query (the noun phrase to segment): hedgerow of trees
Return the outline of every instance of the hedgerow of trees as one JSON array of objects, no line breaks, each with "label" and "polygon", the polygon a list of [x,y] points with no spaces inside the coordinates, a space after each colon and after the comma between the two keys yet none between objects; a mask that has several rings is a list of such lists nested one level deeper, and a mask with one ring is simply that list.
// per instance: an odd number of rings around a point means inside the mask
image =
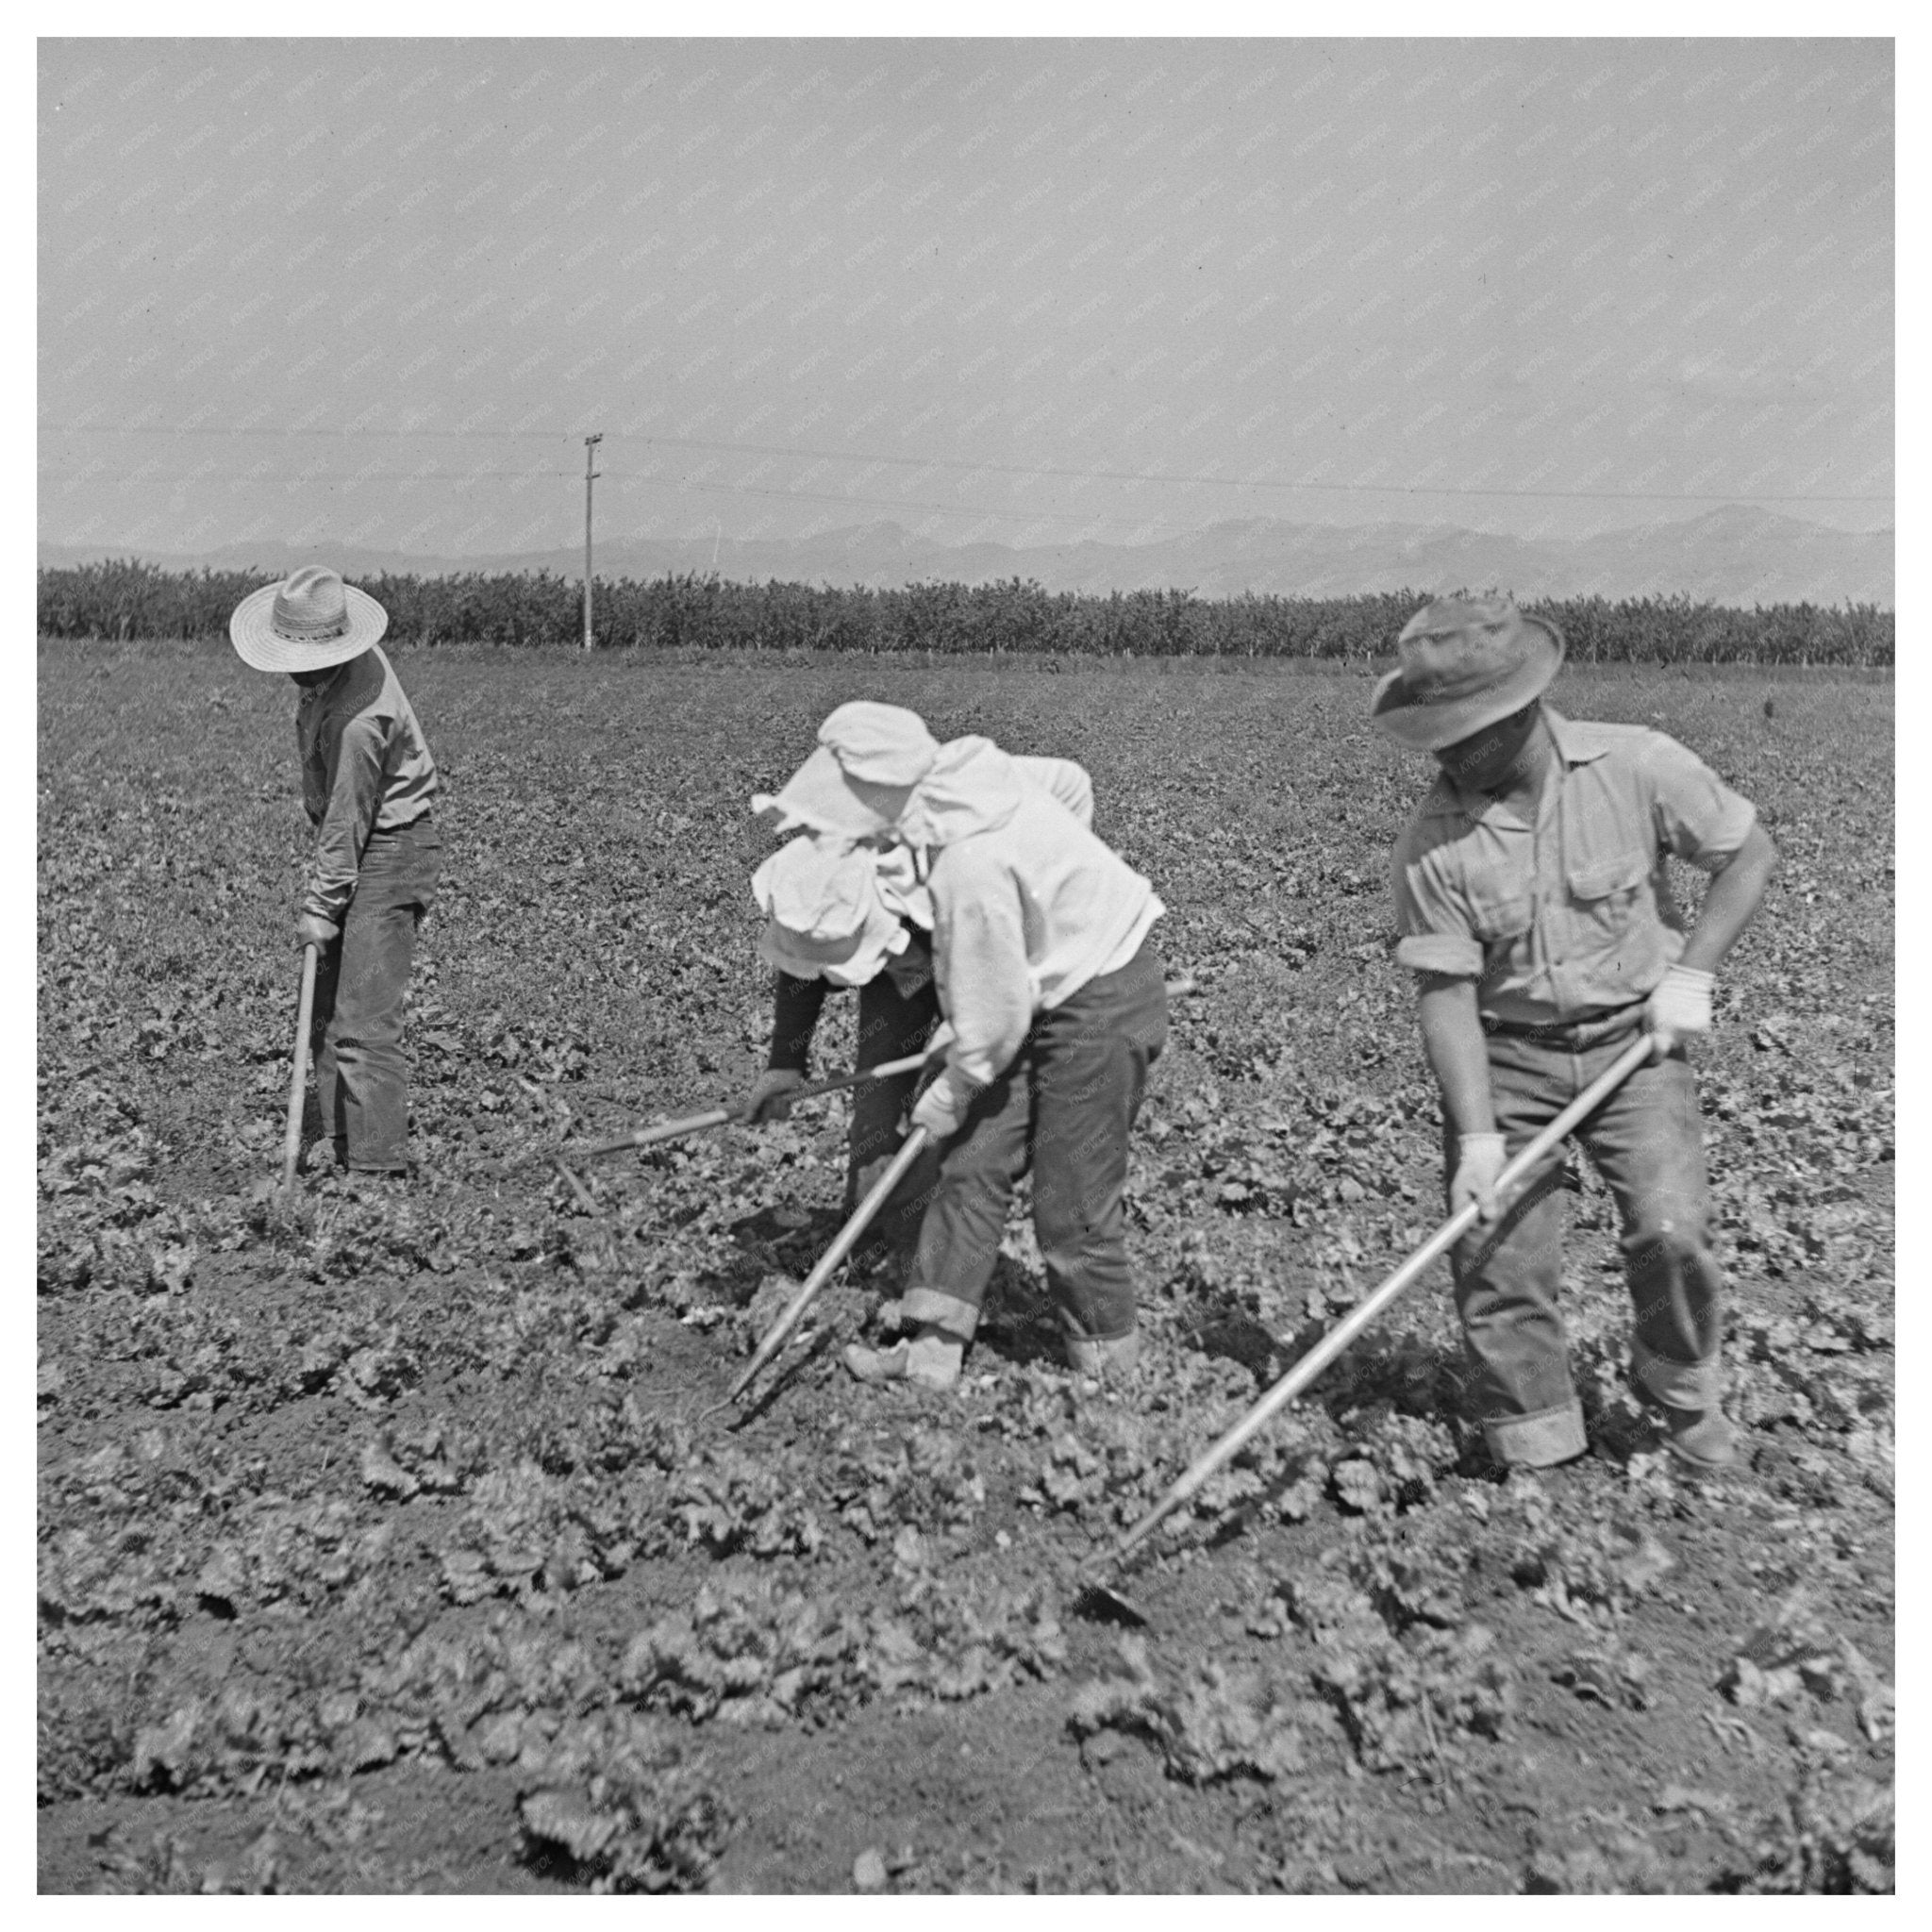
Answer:
[{"label": "hedgerow of trees", "polygon": [[[1255,593],[1207,599],[1178,589],[1100,593],[1054,592],[1017,579],[983,586],[927,582],[898,589],[826,588],[774,581],[756,585],[692,574],[594,582],[594,630],[598,648],[717,647],[901,652],[1287,657],[1339,659],[1388,656],[1400,626],[1425,598],[1410,590],[1326,599]],[[1592,596],[1526,604],[1562,626],[1573,661],[1744,662],[1887,667],[1894,663],[1895,612],[1871,604],[1730,607],[1676,596],[1614,600]],[[277,578],[263,572],[175,573],[129,559],[38,571],[39,633],[61,638],[191,639],[221,635],[241,598]],[[380,575],[358,581],[389,611],[391,639],[414,645],[480,642],[523,646],[579,646],[582,635],[580,581],[546,573],[512,575]]]}]

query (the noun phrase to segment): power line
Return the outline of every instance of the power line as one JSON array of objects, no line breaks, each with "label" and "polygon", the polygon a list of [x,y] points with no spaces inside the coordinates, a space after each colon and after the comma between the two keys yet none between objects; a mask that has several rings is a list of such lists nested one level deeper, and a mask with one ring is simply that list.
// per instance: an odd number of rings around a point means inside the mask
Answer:
[{"label": "power line", "polygon": [[42,422],[36,426],[43,432],[59,435],[143,435],[275,438],[317,437],[333,440],[375,439],[511,439],[568,440],[577,432],[547,429],[495,429],[463,426],[454,428],[295,427],[242,425],[102,425],[91,423],[61,425]]},{"label": "power line", "polygon": [[[449,484],[490,478],[531,480],[553,477],[580,478],[580,473],[558,470],[442,472],[415,470],[403,472],[367,470],[341,473],[264,472],[251,469],[232,475],[210,470],[181,472],[136,471],[120,479],[123,483],[224,481],[234,483],[277,482],[335,484],[379,480],[427,482]],[[113,473],[103,464],[92,468],[39,467],[37,475],[51,477],[112,478]]]},{"label": "power line", "polygon": [[1060,522],[1083,525],[1110,524],[1187,534],[1203,532],[1207,525],[1172,524],[1150,519],[1093,513],[1000,510],[967,505],[948,505],[921,500],[878,498],[830,491],[789,491],[758,487],[687,482],[676,487],[723,493],[770,496],[907,510],[922,509],[946,514],[1022,523]]},{"label": "power line", "polygon": [[[715,482],[621,470],[597,472],[600,477],[655,482],[673,491],[740,495],[939,514],[1019,524],[1059,523],[1082,525],[1113,525],[1184,535],[1204,532],[1209,525],[1176,523],[1161,518],[1126,516],[1095,510],[1083,512],[1001,508],[977,505]],[[442,472],[366,471],[315,474],[250,471],[230,483],[334,486],[381,480],[458,487],[487,479],[520,481],[577,478],[581,473],[560,470]],[[214,472],[148,473],[127,477],[126,482],[191,483],[224,480]],[[1839,501],[1887,501],[1890,498],[1763,498],[1716,494],[1674,500],[1725,502]],[[1619,496],[1611,492],[1524,491],[1466,493],[1512,494],[1532,498],[1570,495],[1596,500],[1654,501],[1642,495]],[[37,473],[43,477],[97,478],[105,471],[42,467]],[[1379,486],[1338,486],[1374,492]],[[1390,485],[1390,493],[1404,493]]]},{"label": "power line", "polygon": [[[1082,513],[997,509],[987,507],[908,499],[891,499],[844,493],[706,482],[684,478],[656,477],[647,473],[610,470],[597,473],[599,477],[656,481],[672,490],[772,497],[910,511],[925,510],[966,518],[980,518],[1023,524],[1059,522],[1085,525],[1110,525],[1187,534],[1207,526],[1095,512]],[[545,477],[576,478],[581,473],[558,471],[487,471],[456,474],[365,471],[329,475],[251,472],[235,482],[328,485],[381,480],[455,485],[485,478],[522,480]],[[205,482],[225,480],[211,473],[149,473],[129,481]],[[42,467],[37,474],[49,477],[99,477],[104,472]]]},{"label": "power line", "polygon": [[[1891,503],[1892,492],[1774,494],[1727,491],[1694,491],[1542,489],[1388,483],[1358,483],[1252,476],[1222,477],[1211,475],[1004,463],[959,458],[721,441],[640,433],[626,439],[649,446],[966,472],[1064,479],[1325,493],[1543,501],[1548,500],[1795,504]],[[39,425],[52,434],[289,437],[307,436],[341,441],[367,437],[403,440],[488,438],[563,439],[576,432],[545,430],[430,429],[274,429],[258,426],[172,428],[155,425]],[[610,472],[641,478],[644,473]]]},{"label": "power line", "polygon": [[773,445],[708,441],[697,439],[645,435],[635,439],[644,443],[737,453],[801,457],[961,470],[973,473],[1035,475],[1078,480],[1158,483],[1217,487],[1379,494],[1492,497],[1541,500],[1552,498],[1620,501],[1702,501],[1763,503],[1890,502],[1891,494],[1752,495],[1727,491],[1701,492],[1441,487],[1423,485],[1309,482],[1290,479],[1074,469],[1039,465],[1012,465],[956,458],[895,457],[880,453],[838,452]]}]

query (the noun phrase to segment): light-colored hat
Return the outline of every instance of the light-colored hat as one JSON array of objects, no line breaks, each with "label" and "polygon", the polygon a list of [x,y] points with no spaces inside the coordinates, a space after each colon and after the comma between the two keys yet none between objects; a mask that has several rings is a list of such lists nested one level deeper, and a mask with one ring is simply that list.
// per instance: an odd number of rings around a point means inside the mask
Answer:
[{"label": "light-colored hat", "polygon": [[798,978],[823,977],[838,986],[859,987],[873,979],[887,960],[909,943],[899,914],[888,906],[881,892],[873,853],[808,836],[793,839],[765,860],[752,877],[753,896],[767,918],[757,947],[764,962]]},{"label": "light-colored hat", "polygon": [[909,709],[870,701],[853,701],[836,708],[819,728],[819,747],[777,794],[756,794],[751,802],[754,814],[775,814],[781,829],[804,828],[849,840],[862,839],[893,829],[910,790],[931,766],[941,748],[920,717]]},{"label": "light-colored hat", "polygon": [[910,920],[929,933],[936,923],[929,887],[922,880],[913,852],[906,844],[895,844],[884,851],[873,853],[878,891],[889,911]]},{"label": "light-colored hat", "polygon": [[321,565],[298,567],[281,585],[261,589],[243,600],[230,617],[230,638],[239,655],[254,669],[288,673],[324,669],[345,662],[375,644],[387,630],[388,617],[381,604],[359,590],[344,584],[338,573]]},{"label": "light-colored hat", "polygon": [[1560,629],[1541,618],[1524,617],[1507,596],[1479,599],[1442,598],[1431,602],[1407,623],[1397,640],[1399,668],[1377,683],[1372,705],[1372,722],[1409,749],[1433,752],[1454,744],[1526,706],[1549,686],[1561,663],[1566,646]]}]

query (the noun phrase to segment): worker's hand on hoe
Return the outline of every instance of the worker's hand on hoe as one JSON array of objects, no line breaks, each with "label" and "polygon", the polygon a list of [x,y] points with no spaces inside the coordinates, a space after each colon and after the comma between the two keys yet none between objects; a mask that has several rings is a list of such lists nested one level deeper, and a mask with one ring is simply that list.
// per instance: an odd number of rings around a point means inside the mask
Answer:
[{"label": "worker's hand on hoe", "polygon": [[762,1073],[737,1109],[737,1118],[750,1124],[790,1118],[793,1097],[807,1083],[803,1073],[795,1069],[769,1068]]},{"label": "worker's hand on hoe", "polygon": [[325,950],[339,935],[340,926],[315,914],[304,912],[299,914],[296,923],[296,942],[299,947],[314,946],[319,951]]},{"label": "worker's hand on hoe", "polygon": [[915,1102],[910,1114],[910,1125],[925,1129],[934,1141],[947,1141],[959,1130],[972,1101],[973,1091],[948,1070],[942,1072]]},{"label": "worker's hand on hoe", "polygon": [[1495,1222],[1501,1208],[1495,1190],[1506,1162],[1506,1142],[1500,1132],[1465,1133],[1458,1136],[1457,1161],[1450,1185],[1450,1207],[1453,1215],[1473,1199],[1478,1204],[1478,1221],[1485,1225]]},{"label": "worker's hand on hoe", "polygon": [[1674,964],[1650,996],[1646,1010],[1646,1022],[1652,1036],[1652,1061],[1660,1061],[1667,1058],[1687,1035],[1707,1033],[1712,1022],[1714,974]]}]

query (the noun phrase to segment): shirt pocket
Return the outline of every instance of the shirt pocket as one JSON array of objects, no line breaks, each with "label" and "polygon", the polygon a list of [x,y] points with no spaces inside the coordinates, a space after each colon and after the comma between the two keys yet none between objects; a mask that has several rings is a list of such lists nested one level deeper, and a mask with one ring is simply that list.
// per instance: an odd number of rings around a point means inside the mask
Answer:
[{"label": "shirt pocket", "polygon": [[1567,886],[1577,911],[1606,936],[1620,935],[1628,924],[1654,866],[1650,853],[1632,849],[1607,858],[1573,861],[1567,869]]},{"label": "shirt pocket", "polygon": [[1487,946],[1519,940],[1528,933],[1532,921],[1532,901],[1530,893],[1499,883],[1473,887],[1469,894],[1471,929]]}]

